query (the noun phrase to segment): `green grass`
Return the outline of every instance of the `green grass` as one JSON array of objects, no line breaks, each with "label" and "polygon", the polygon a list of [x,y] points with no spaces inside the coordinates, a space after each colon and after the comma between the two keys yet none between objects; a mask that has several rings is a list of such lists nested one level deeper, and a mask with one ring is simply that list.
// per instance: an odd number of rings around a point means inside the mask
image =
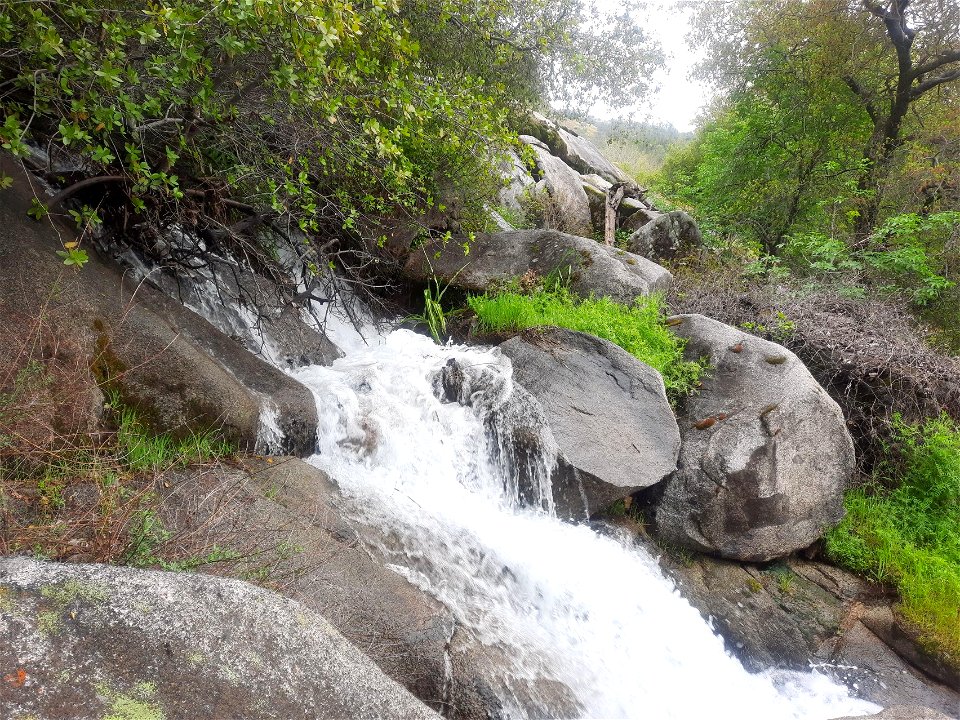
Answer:
[{"label": "green grass", "polygon": [[133,471],[154,471],[176,466],[184,466],[197,462],[202,462],[228,455],[234,452],[234,448],[214,432],[191,432],[187,437],[177,438],[169,434],[155,434],[146,425],[136,410],[121,404],[115,396],[110,403],[115,409],[117,429],[116,442],[120,459]]},{"label": "green grass", "polygon": [[696,385],[702,371],[701,365],[683,360],[683,342],[664,325],[661,309],[661,299],[657,296],[638,298],[633,306],[625,306],[606,298],[578,300],[561,287],[551,291],[542,291],[529,295],[511,291],[468,297],[468,303],[479,319],[480,330],[484,332],[515,331],[537,326],[556,326],[587,333],[613,342],[662,374],[669,398],[673,400],[690,393]]},{"label": "green grass", "polygon": [[960,666],[960,428],[946,417],[930,420],[918,427],[896,421],[896,433],[902,462],[878,474],[875,485],[850,491],[845,498],[847,517],[826,539],[829,555],[845,566],[896,587],[901,597],[901,612],[920,629],[922,642],[947,655],[955,666]]}]

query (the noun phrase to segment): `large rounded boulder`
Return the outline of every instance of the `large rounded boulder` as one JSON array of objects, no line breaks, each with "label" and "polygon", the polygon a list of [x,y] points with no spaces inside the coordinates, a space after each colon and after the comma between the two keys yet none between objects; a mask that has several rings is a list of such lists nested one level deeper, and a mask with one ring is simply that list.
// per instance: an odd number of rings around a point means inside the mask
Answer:
[{"label": "large rounded boulder", "polygon": [[778,345],[698,314],[671,318],[674,332],[688,341],[685,352],[688,359],[708,358],[711,367],[698,394],[688,399],[679,417],[682,442],[677,471],[658,488],[654,504],[656,532],[666,541],[695,550],[744,561],[765,561],[792,553],[813,543],[843,517],[842,497],[854,469],[854,447],[840,409],[794,354]]},{"label": "large rounded boulder", "polygon": [[45,563],[22,557],[0,558],[0,629],[6,641],[0,645],[0,661],[7,672],[0,690],[0,716],[8,718],[36,717],[51,720],[107,718],[185,720],[189,718],[231,718],[340,720],[382,718],[436,718],[440,717],[389,677],[320,615],[299,603],[247,583],[196,574],[152,572],[123,567]]},{"label": "large rounded boulder", "polygon": [[701,246],[703,241],[699,228],[695,220],[687,212],[677,210],[664,213],[645,213],[641,211],[634,214],[628,221],[635,218],[640,219],[653,214],[653,218],[646,222],[630,235],[627,244],[628,249],[633,253],[655,261],[670,260]]},{"label": "large rounded boulder", "polygon": [[501,344],[499,349],[512,360],[514,380],[538,400],[541,405],[563,458],[575,471],[554,478],[554,494],[559,514],[574,517],[588,516],[604,509],[617,500],[658,482],[675,469],[680,440],[679,430],[666,397],[662,379],[658,372],[611,342],[587,334],[553,327],[528,329]]},{"label": "large rounded boulder", "polygon": [[541,275],[559,272],[570,281],[570,290],[581,296],[606,296],[618,302],[632,303],[636,297],[669,289],[673,279],[669,271],[649,260],[588,239],[551,230],[521,230],[487,234],[477,234],[467,248],[456,242],[431,241],[421,246],[410,255],[404,269],[405,276],[412,281],[425,282],[434,277],[445,283],[468,291],[481,292],[519,277],[531,270]]}]

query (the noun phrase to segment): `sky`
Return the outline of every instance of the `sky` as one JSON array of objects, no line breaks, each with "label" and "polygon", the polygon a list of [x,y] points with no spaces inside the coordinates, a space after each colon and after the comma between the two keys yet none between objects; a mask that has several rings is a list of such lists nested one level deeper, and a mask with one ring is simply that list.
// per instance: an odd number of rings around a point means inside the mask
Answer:
[{"label": "sky", "polygon": [[[641,3],[633,3],[634,12],[640,14],[649,30],[650,35],[660,41],[667,56],[665,71],[658,74],[660,89],[647,105],[636,109],[640,119],[645,119],[664,124],[670,124],[682,131],[690,131],[694,129],[697,116],[709,100],[709,90],[702,84],[686,77],[698,58],[687,46],[685,36],[689,28],[690,12],[674,9],[672,0],[648,0]],[[616,117],[607,106],[598,105],[591,109],[591,114],[599,119]],[[600,8],[613,10],[622,7],[623,0],[596,0],[595,5]]]}]

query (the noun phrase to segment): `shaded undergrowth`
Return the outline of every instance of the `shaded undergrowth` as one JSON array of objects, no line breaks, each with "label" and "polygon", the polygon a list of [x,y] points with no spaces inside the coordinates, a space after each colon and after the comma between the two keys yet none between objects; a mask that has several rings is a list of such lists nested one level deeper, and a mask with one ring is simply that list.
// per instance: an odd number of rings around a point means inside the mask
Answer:
[{"label": "shaded undergrowth", "polygon": [[176,556],[166,557],[160,550],[172,537],[159,520],[159,490],[170,483],[166,478],[189,466],[212,462],[230,455],[233,449],[214,432],[174,435],[152,431],[135,408],[124,405],[114,393],[103,394],[90,369],[90,358],[51,315],[13,324],[0,349],[0,554],[28,554],[60,560],[127,563],[137,565],[190,564],[194,557],[220,559],[210,548],[191,548],[188,542],[178,542]]}]

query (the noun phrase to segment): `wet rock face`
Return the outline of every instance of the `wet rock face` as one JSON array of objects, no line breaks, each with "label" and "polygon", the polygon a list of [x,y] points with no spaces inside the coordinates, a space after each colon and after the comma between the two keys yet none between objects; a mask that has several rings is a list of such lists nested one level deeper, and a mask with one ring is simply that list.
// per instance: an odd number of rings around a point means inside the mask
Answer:
[{"label": "wet rock face", "polygon": [[[397,572],[376,548],[384,539],[381,529],[358,522],[355,501],[341,494],[333,480],[322,471],[293,457],[243,461],[243,468],[221,467],[217,472],[184,470],[164,494],[159,516],[164,526],[175,535],[193,533],[198,526],[207,528],[209,541],[239,556],[236,562],[221,562],[200,567],[197,571],[233,577],[256,577],[277,582],[279,592],[322,616],[389,676],[434,710],[459,720],[483,720],[503,716],[501,699],[509,695],[487,672],[501,660],[497,650],[486,645],[445,606]],[[528,678],[515,684],[514,691],[537,695],[544,678]]]},{"label": "wet rock face", "polygon": [[301,316],[300,307],[292,302],[289,291],[283,290],[270,280],[223,258],[211,257],[204,267],[178,270],[177,274],[166,272],[153,272],[147,278],[168,296],[180,302],[212,323],[218,330],[240,342],[250,351],[273,365],[292,369],[307,365],[329,365],[344,354],[323,333],[308,325]]},{"label": "wet rock face", "polygon": [[574,506],[577,494],[587,517],[606,508],[614,501],[659,481],[675,469],[680,435],[659,374],[613,343],[582,333],[550,327],[529,329],[501,344],[500,349],[513,362],[513,379],[539,401],[555,437],[560,452],[576,473],[560,473],[554,480],[554,494],[568,494],[567,505]]},{"label": "wet rock face", "polygon": [[907,704],[925,706],[941,712],[953,713],[960,705],[960,695],[950,687],[960,687],[931,673],[929,666],[915,662],[920,649],[915,640],[907,650],[879,626],[876,620],[893,616],[889,605],[897,599],[886,596],[883,589],[853,574],[830,565],[793,558],[766,566],[743,564],[702,555],[663,550],[644,540],[637,540],[657,556],[663,569],[676,583],[681,594],[706,617],[711,618],[718,634],[724,639],[727,649],[754,673],[774,667],[808,671],[811,663],[850,687],[857,696],[884,707]]},{"label": "wet rock face", "polygon": [[[888,708],[880,713],[858,718],[856,720],[947,720],[952,720],[951,717],[933,709],[919,706],[903,706],[901,705]],[[855,720],[853,717],[846,717],[844,718],[838,718],[835,720]]]},{"label": "wet rock face", "polygon": [[455,287],[481,293],[496,284],[522,276],[530,270],[544,276],[560,270],[571,277],[570,290],[581,296],[606,296],[623,303],[632,303],[636,297],[668,289],[672,280],[671,274],[664,268],[648,260],[585,238],[549,230],[525,230],[476,235],[466,254],[459,243],[430,242],[413,252],[404,267],[404,275],[412,281],[423,282],[434,276]]},{"label": "wet rock face", "polygon": [[171,720],[194,718],[376,718],[387,717],[432,718],[439,717],[387,676],[322,618],[299,603],[240,581],[198,575],[152,572],[110,566],[43,563],[24,558],[0,559],[0,628],[6,641],[0,647],[1,666],[13,669],[12,682],[4,682],[0,694],[0,714],[4,717],[35,717],[47,719],[130,717]]},{"label": "wet rock face", "polygon": [[488,367],[469,366],[452,357],[437,376],[435,390],[439,398],[472,408],[483,421],[493,461],[499,466],[501,476],[508,482],[514,483],[513,493],[520,505],[549,511],[551,507],[562,517],[585,518],[586,513],[580,492],[570,492],[566,482],[572,478],[576,488],[575,470],[561,453],[540,402],[516,382],[512,382],[502,373]]},{"label": "wet rock face", "polygon": [[854,469],[854,450],[841,411],[795,355],[782,347],[700,315],[677,316],[673,330],[688,341],[685,353],[688,359],[708,358],[713,369],[706,374],[701,391],[687,400],[679,418],[682,440],[678,469],[659,489],[654,499],[656,532],[667,541],[702,552],[745,561],[765,561],[787,555],[811,544],[843,516],[842,496]]},{"label": "wet rock face", "polygon": [[[218,430],[241,449],[312,455],[316,445],[316,405],[310,390],[243,348],[240,344],[179,303],[145,283],[138,286],[92,252],[81,272],[66,272],[55,252],[73,232],[50,221],[35,223],[26,216],[34,195],[21,168],[0,154],[0,169],[16,179],[0,206],[0,306],[27,317],[35,317],[41,304],[37,297],[56,297],[63,331],[85,354],[99,381],[115,384],[126,403],[136,406],[156,430],[176,432]],[[277,429],[271,447],[258,446],[266,419]]]}]

